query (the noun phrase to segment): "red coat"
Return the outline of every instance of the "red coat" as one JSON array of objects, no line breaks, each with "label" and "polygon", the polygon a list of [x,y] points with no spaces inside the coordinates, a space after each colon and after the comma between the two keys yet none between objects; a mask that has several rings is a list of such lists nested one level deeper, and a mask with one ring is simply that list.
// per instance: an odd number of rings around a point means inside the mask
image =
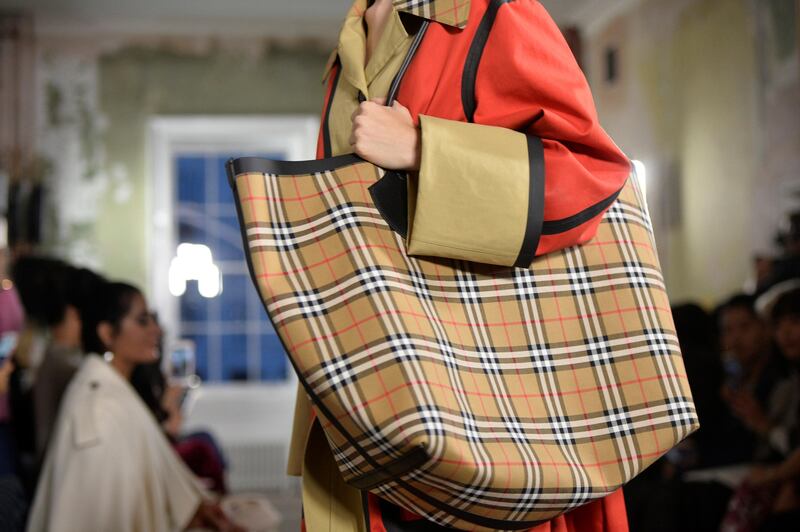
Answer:
[{"label": "red coat", "polygon": [[[600,126],[589,87],[559,29],[539,2],[532,0],[474,0],[467,2],[456,0],[465,8],[469,4],[469,16],[463,29],[436,22],[432,23],[402,82],[397,100],[409,109],[416,123],[422,126],[423,163],[419,179],[425,181],[427,138],[436,138],[442,128],[469,127],[468,112],[474,123],[503,128],[495,132],[486,128],[479,133],[486,137],[489,150],[496,143],[506,143],[508,131],[524,133],[530,139],[541,143],[544,157],[543,174],[531,178],[543,182],[543,190],[527,209],[508,214],[503,223],[529,225],[536,205],[544,208],[532,233],[526,232],[526,238],[535,238],[535,254],[540,255],[588,241],[595,233],[601,217],[629,176],[631,163]],[[429,157],[436,168],[463,161],[459,171],[440,171],[437,182],[451,178],[455,185],[469,181],[483,183],[485,188],[479,191],[483,204],[473,206],[477,211],[490,204],[497,183],[504,183],[506,168],[500,164],[497,177],[482,168],[479,175],[469,176],[470,157],[491,158],[492,153],[477,153],[469,146],[461,147],[451,142],[444,152],[439,149]],[[463,213],[454,212],[453,204],[438,203],[441,198],[421,198],[432,211],[443,212],[452,230],[445,237],[461,241],[461,247],[480,250],[484,243],[468,241],[471,228]],[[325,105],[327,109],[337,76],[335,63],[331,66]],[[454,254],[438,249],[431,253],[419,253],[482,261],[478,258]],[[324,155],[322,130],[317,152],[320,158]],[[424,117],[442,118],[454,122],[447,125]],[[459,205],[469,213],[473,208],[463,208],[473,199],[466,199]],[[507,259],[481,260],[505,265]],[[409,248],[413,247],[414,231],[409,235]],[[529,158],[531,154],[519,152],[519,158]],[[451,4],[439,1],[432,4]]]}]

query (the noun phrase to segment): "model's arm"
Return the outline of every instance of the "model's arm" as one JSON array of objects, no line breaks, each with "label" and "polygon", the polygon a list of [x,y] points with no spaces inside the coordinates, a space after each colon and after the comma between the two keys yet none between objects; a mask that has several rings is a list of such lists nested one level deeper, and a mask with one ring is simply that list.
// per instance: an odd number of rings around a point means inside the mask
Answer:
[{"label": "model's arm", "polygon": [[355,118],[352,142],[355,153],[384,168],[418,171],[418,178],[413,180],[407,249],[412,254],[447,257],[508,266],[527,266],[533,257],[587,241],[593,237],[603,214],[630,173],[629,161],[600,127],[589,88],[558,28],[538,2],[520,1],[502,5],[483,52],[476,79],[474,124],[423,116],[416,129],[407,110],[398,105],[388,109],[376,103],[363,104]]}]

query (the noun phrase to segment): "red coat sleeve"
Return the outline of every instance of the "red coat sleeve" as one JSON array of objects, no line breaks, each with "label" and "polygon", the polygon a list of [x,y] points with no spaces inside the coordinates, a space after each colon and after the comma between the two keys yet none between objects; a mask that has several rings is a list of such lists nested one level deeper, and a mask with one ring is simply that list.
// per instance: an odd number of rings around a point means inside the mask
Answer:
[{"label": "red coat sleeve", "polygon": [[[482,47],[473,47],[470,52],[474,65],[474,108],[465,114],[474,124],[421,116],[422,156],[419,177],[412,187],[408,241],[409,253],[527,267],[536,256],[588,241],[594,236],[602,216],[613,202],[630,174],[630,162],[599,125],[589,86],[557,26],[538,1],[520,0],[501,4]],[[462,83],[462,91],[472,85],[467,66]]]},{"label": "red coat sleeve", "polygon": [[600,126],[589,86],[569,47],[555,23],[539,2],[531,0],[521,0],[501,6],[485,47],[477,75],[475,122],[502,125],[541,139],[544,150],[544,220],[541,237],[536,251],[539,255],[587,241],[594,236],[606,203],[621,189],[630,173],[630,162]]}]

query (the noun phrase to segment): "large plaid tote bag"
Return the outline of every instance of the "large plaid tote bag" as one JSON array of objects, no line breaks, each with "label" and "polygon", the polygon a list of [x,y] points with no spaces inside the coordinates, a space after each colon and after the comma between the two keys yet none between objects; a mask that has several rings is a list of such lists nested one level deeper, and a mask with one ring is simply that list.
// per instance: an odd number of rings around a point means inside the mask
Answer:
[{"label": "large plaid tote bag", "polygon": [[[614,491],[695,430],[697,421],[655,247],[650,219],[636,179],[632,176],[606,214],[592,242],[539,258],[527,269],[501,268],[472,263],[407,256],[404,243],[386,205],[375,206],[372,193],[402,183],[379,168],[352,155],[313,161],[288,162],[254,158],[233,159],[228,165],[251,276],[304,389],[312,399],[339,468],[346,481],[442,525],[470,530],[525,529]],[[390,90],[389,105],[402,77],[402,68]],[[422,28],[404,65],[408,64],[426,26]]]},{"label": "large plaid tote bag", "polygon": [[374,205],[367,189],[384,175],[383,170],[352,155],[315,161],[285,162],[243,157],[229,163],[250,271],[270,317],[301,382],[315,406],[341,472],[351,485],[368,490],[444,525],[474,529],[523,529],[618,489],[696,428],[697,421],[653,241],[649,217],[635,178],[630,178],[590,243],[538,258],[529,269],[505,269],[471,263],[408,257],[402,237],[391,230]]}]

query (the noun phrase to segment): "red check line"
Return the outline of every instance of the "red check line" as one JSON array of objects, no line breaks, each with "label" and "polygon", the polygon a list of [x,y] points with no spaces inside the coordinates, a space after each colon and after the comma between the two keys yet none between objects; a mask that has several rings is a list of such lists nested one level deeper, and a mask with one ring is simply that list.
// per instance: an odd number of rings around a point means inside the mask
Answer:
[{"label": "red check line", "polygon": [[[559,462],[555,461],[545,462],[537,462],[536,465],[544,467],[552,467],[561,468],[565,467],[572,468],[603,468],[614,465],[618,465],[624,462],[638,462],[644,459],[654,459],[663,455],[668,449],[659,449],[651,453],[645,453],[632,455],[620,460],[613,460],[590,462],[582,462],[577,464],[568,462]],[[512,467],[519,467],[529,465],[525,462],[510,462],[506,464],[494,461],[485,464],[481,462],[468,462],[452,460],[442,458],[438,461],[445,464],[460,465],[470,465],[478,467],[485,466],[490,466],[509,465]]]},{"label": "red check line", "polygon": [[[361,340],[361,345],[366,345],[366,340],[362,332],[353,312],[349,301],[345,301],[344,307],[347,311],[351,319],[354,323],[354,327],[359,335]],[[314,240],[317,245],[325,263],[328,267],[331,278],[335,279],[336,275],[330,264],[325,248],[319,238],[315,236]],[[386,386],[383,378],[380,372],[376,372],[380,384],[383,390],[386,391]],[[309,215],[304,201],[300,201],[300,205],[307,220]],[[399,419],[394,405],[390,398],[389,405],[394,415],[395,419]],[[294,186],[298,197],[301,197],[299,187],[296,179],[293,179]],[[344,296],[344,290],[340,289],[340,295]],[[374,360],[371,354],[369,357],[370,361]],[[324,196],[322,192],[317,196]],[[319,181],[317,180],[316,185],[319,186]],[[352,330],[352,326],[348,328]],[[403,432],[401,426],[401,434]],[[333,189],[336,187],[330,187]]]},{"label": "red check line", "polygon": [[642,248],[653,253],[653,249],[652,245],[642,242],[623,240],[601,241],[597,241],[594,240],[582,245],[586,247],[599,247],[599,248],[611,246],[616,247],[620,245],[628,245],[637,247]]},{"label": "red check line", "polygon": [[335,186],[326,189],[322,189],[317,193],[313,194],[301,195],[298,189],[297,196],[290,197],[255,196],[250,194],[240,200],[244,203],[248,203],[254,201],[267,201],[284,203],[295,202],[302,202],[306,200],[323,196],[332,192],[346,187],[352,185],[369,185],[375,182],[373,181],[353,181],[343,182]]},{"label": "red check line", "polygon": [[[506,323],[505,311],[499,294],[496,299],[500,313],[501,320]],[[504,325],[504,330],[506,341],[506,345],[508,348],[512,348],[512,344],[508,328],[508,325]],[[511,469],[509,465],[507,480],[506,489],[510,489],[510,483],[512,476]],[[521,375],[518,368],[515,372],[520,380],[520,384],[522,384]],[[497,279],[493,278],[493,284],[496,291],[498,287]],[[505,446],[501,446],[506,457],[508,459],[507,453],[505,451]],[[470,373],[474,375],[471,371]]]},{"label": "red check line", "polygon": [[351,255],[353,250],[363,251],[367,250],[380,249],[393,252],[398,253],[397,248],[392,246],[372,245],[360,245],[345,251],[329,256],[326,255],[324,259],[315,263],[313,263],[305,267],[295,269],[283,272],[278,272],[266,275],[266,276],[259,275],[258,278],[267,277],[265,278],[276,277],[283,277],[296,275],[300,273],[309,271],[316,268],[328,265],[331,262],[339,259],[344,256]]},{"label": "red check line", "polygon": [[[647,399],[638,365],[635,357],[631,354],[629,358],[633,366],[636,375],[636,379],[639,384],[640,392],[645,403],[645,406],[649,406]],[[616,287],[611,284],[611,292],[617,309],[621,308],[617,294]],[[656,443],[656,448],[661,448],[661,446],[656,429],[652,426],[651,431]],[[608,268],[608,261],[602,247],[599,249],[604,265]],[[625,324],[621,314],[619,316],[620,327],[625,330]],[[652,422],[653,418],[651,413],[647,416]],[[631,347],[630,342],[628,342],[628,347]],[[611,279],[610,274],[607,278]]]},{"label": "red check line", "polygon": [[[437,376],[440,382],[449,382],[450,378],[442,365],[436,364]],[[449,300],[445,300],[445,307],[452,321],[456,321],[453,311],[453,305]],[[441,266],[437,263],[433,263],[434,267],[434,276],[441,282],[443,278],[441,274]],[[459,409],[453,393],[447,396],[450,400],[450,408],[455,411]],[[461,333],[460,327],[454,327],[455,335],[460,345],[465,345]],[[464,458],[464,449],[462,445],[458,447],[459,457]],[[458,473],[459,467],[457,466],[452,473],[453,477]],[[434,305],[437,311],[437,318],[439,318],[438,305]],[[444,370],[446,378],[442,379],[441,375]],[[453,392],[453,388],[449,387],[450,391]],[[439,319],[440,324],[443,321]],[[449,388],[444,385],[443,388]]]},{"label": "red check line", "polygon": [[[399,310],[388,310],[369,316],[346,327],[339,331],[333,333],[333,337],[339,336],[369,321],[375,320],[394,315],[426,318],[428,317],[418,312],[410,312]],[[454,322],[439,320],[439,322],[448,325],[467,327],[485,327],[489,328],[496,327],[503,327],[504,323],[487,323],[477,324]],[[317,338],[310,338],[299,344],[288,346],[292,350],[297,349],[311,343],[315,343],[324,340],[332,340],[327,335]],[[547,320],[540,320],[540,322],[563,321],[573,321],[581,318],[562,317],[562,318]],[[511,325],[525,325],[529,322],[512,322]],[[597,316],[605,316],[607,313],[601,313]],[[632,309],[627,312],[632,312],[637,309]],[[610,312],[607,314],[616,314],[616,312]],[[539,323],[535,320],[533,323]]]},{"label": "red check line", "polygon": [[[265,262],[262,254],[257,254],[258,256],[260,268],[262,273],[257,275],[263,275],[267,277],[269,276],[268,268]],[[257,289],[259,293],[265,300],[269,299],[267,289],[262,290],[260,283],[257,283]],[[250,177],[246,176],[244,180],[247,185],[247,195],[251,196],[252,194]],[[251,204],[248,206],[250,207],[251,219],[255,219],[255,213],[253,205]],[[264,177],[260,175],[261,182],[261,186],[265,187],[264,181]],[[253,257],[251,255],[251,261],[253,261]],[[242,213],[244,207],[242,204]],[[240,202],[241,200],[241,194],[240,196]]]},{"label": "red check line", "polygon": [[[474,328],[474,327],[495,328],[505,327],[509,325],[518,326],[524,326],[539,323],[561,322],[562,326],[562,333],[566,334],[563,326],[563,322],[580,320],[586,317],[581,315],[573,317],[561,317],[556,318],[535,320],[530,322],[525,321],[486,323],[452,322],[454,321],[438,319],[439,323],[452,326]],[[358,326],[362,325],[366,322],[394,315],[403,316],[418,317],[422,319],[427,319],[426,315],[422,313],[398,310],[387,310],[365,318],[356,322],[350,327],[343,329],[342,333],[351,330],[353,326]],[[610,311],[596,314],[600,317],[617,314],[619,311]],[[306,341],[306,343],[315,342],[321,340],[329,340],[330,338],[325,337],[323,338],[312,338]],[[633,308],[631,309],[622,309],[623,313],[638,312],[643,309]],[[650,309],[650,307],[644,307],[644,309]],[[301,347],[301,345],[291,347]]]},{"label": "red check line", "polygon": [[450,14],[455,12],[455,18],[458,19],[458,10],[466,5],[469,2],[463,2],[458,5],[456,0],[454,0],[454,4],[452,8],[447,9],[440,12],[435,13],[436,18],[446,15]]},{"label": "red check line", "polygon": [[[387,390],[382,394],[356,404],[354,408],[358,411],[366,410],[375,404],[407,388],[424,386],[441,389],[448,392],[452,396],[456,394],[460,394],[471,397],[497,399],[496,395],[492,393],[473,390],[457,390],[451,386],[440,382],[434,382],[426,380],[413,380],[396,386]],[[511,399],[523,399],[527,400],[560,397],[566,397],[574,395],[603,391],[613,388],[621,388],[643,382],[661,381],[662,377],[655,376],[638,380],[633,380],[615,383],[610,386],[599,386],[587,387],[565,392],[508,394],[504,397]],[[338,415],[337,420],[352,416],[350,412]],[[529,407],[529,415],[537,414],[536,409]],[[685,375],[667,375],[664,377],[681,377],[685,379]],[[541,430],[536,428],[537,434],[541,434]],[[455,411],[460,410],[455,407]],[[588,420],[588,416],[583,419]]]}]

